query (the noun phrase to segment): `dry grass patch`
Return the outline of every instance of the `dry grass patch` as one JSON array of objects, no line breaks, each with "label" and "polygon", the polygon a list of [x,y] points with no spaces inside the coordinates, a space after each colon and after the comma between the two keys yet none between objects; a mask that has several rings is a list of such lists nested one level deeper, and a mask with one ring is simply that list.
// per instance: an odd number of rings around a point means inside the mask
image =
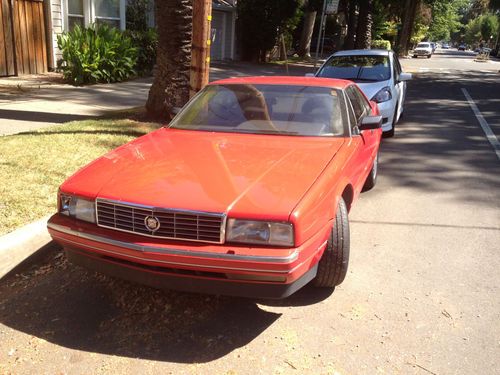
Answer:
[{"label": "dry grass patch", "polygon": [[74,122],[37,131],[8,136],[0,137],[0,235],[10,232],[18,227],[33,221],[56,211],[56,197],[58,186],[68,177],[80,168],[101,155],[135,138],[158,128],[159,124],[138,122],[126,119],[113,120],[105,119],[103,120],[90,120]]}]

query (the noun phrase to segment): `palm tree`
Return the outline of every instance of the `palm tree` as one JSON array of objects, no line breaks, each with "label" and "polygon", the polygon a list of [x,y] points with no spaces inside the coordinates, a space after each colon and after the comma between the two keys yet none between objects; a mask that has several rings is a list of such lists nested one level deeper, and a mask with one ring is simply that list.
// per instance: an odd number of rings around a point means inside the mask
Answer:
[{"label": "palm tree", "polygon": [[146,106],[147,111],[153,116],[159,118],[172,118],[174,107],[182,107],[189,99],[192,24],[192,0],[155,0],[155,16],[158,33],[158,41],[156,67],[153,84],[150,89]]},{"label": "palm tree", "polygon": [[359,12],[355,43],[355,47],[359,49],[366,49],[370,48],[371,44],[371,35],[373,20],[372,14],[373,8],[373,0],[359,0]]}]

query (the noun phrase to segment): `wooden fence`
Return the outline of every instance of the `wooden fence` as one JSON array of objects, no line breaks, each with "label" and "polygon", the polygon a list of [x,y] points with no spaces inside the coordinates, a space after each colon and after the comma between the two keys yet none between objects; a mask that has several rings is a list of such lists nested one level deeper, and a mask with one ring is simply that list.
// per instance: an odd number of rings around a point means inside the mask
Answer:
[{"label": "wooden fence", "polygon": [[1,0],[0,15],[0,76],[4,76],[34,74],[42,73],[48,71],[48,63],[47,38],[44,5],[43,0]]}]

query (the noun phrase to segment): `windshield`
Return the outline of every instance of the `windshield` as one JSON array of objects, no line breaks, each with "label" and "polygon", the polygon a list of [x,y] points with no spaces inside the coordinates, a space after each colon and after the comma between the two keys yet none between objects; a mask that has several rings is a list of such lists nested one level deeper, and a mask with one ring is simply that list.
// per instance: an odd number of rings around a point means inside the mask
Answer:
[{"label": "windshield", "polygon": [[419,43],[417,46],[417,48],[430,48],[430,47],[429,43]]},{"label": "windshield", "polygon": [[353,56],[335,56],[328,60],[318,73],[317,77],[335,78],[346,79],[356,81],[384,81],[390,79],[391,74],[389,66],[389,60],[388,56]]},{"label": "windshield", "polygon": [[344,134],[344,130],[340,102],[340,92],[336,89],[320,87],[280,85],[226,84],[224,85],[209,85],[188,104],[171,123],[170,128],[222,132],[264,134],[273,134],[307,136],[340,136]]}]

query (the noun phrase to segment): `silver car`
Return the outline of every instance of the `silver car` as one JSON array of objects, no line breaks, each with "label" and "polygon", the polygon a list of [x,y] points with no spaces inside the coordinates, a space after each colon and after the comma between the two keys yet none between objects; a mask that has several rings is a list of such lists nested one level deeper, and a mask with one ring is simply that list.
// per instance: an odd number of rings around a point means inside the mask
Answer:
[{"label": "silver car", "polygon": [[373,50],[349,50],[337,52],[328,58],[324,64],[320,67],[315,76],[320,77],[346,79],[356,82],[368,99],[377,102],[383,119],[382,126],[385,136],[390,137],[394,135],[395,127],[403,111],[403,107],[406,94],[406,82],[412,78],[412,74],[402,72],[402,68],[396,55],[393,51],[372,49]]}]

